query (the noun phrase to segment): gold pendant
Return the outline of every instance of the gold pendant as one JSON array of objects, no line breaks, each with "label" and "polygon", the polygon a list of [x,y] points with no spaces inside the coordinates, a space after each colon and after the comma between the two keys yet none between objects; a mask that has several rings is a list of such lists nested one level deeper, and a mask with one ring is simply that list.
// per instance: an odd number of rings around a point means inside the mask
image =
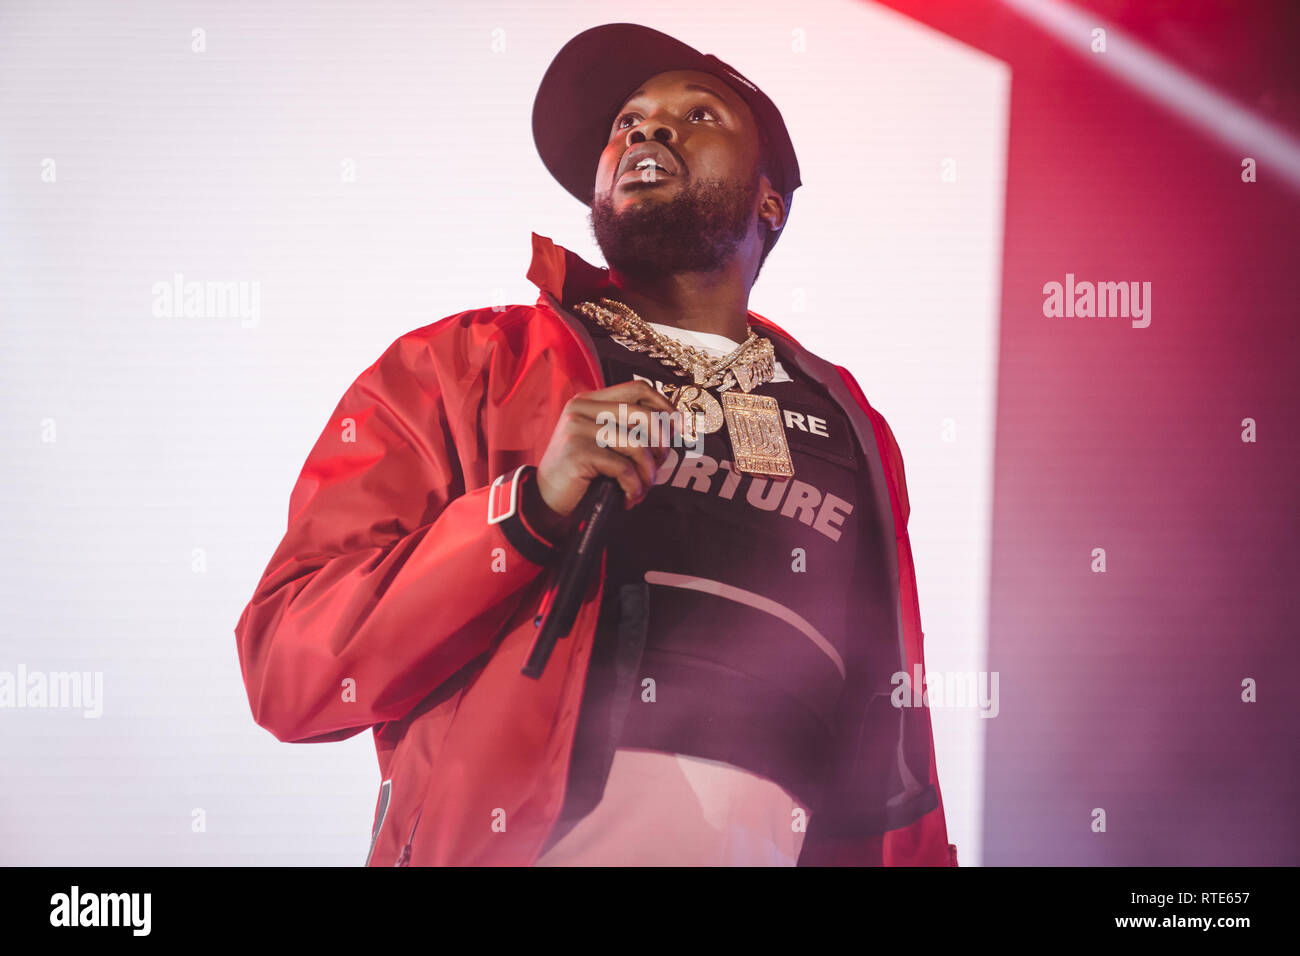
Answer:
[{"label": "gold pendant", "polygon": [[699,434],[712,434],[720,429],[724,420],[723,410],[717,400],[706,390],[697,386],[682,386],[664,385],[668,399],[682,415],[683,422],[682,435],[684,441],[690,444],[696,443]]},{"label": "gold pendant", "polygon": [[774,397],[749,394],[738,394],[732,391],[723,392],[722,406],[732,446],[735,465],[740,471],[774,477],[791,477],[794,473],[793,465],[785,435],[780,408]]},{"label": "gold pendant", "polygon": [[758,383],[755,379],[752,369],[749,365],[737,365],[730,369],[737,383],[742,390],[747,393],[752,391]]}]

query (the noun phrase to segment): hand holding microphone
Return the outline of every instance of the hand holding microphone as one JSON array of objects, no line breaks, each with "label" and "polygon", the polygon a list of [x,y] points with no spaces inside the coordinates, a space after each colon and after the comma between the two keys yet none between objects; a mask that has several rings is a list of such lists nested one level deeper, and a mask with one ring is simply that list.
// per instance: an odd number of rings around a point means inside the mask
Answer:
[{"label": "hand holding microphone", "polygon": [[[552,513],[561,519],[570,518],[586,493],[590,482],[602,474],[617,481],[630,508],[641,501],[653,485],[653,475],[666,456],[668,435],[656,444],[631,444],[622,431],[615,445],[602,445],[598,439],[605,427],[597,420],[602,412],[610,414],[614,423],[619,422],[619,405],[642,406],[646,412],[660,411],[675,414],[675,409],[668,400],[649,384],[638,380],[630,380],[607,388],[574,396],[566,404],[538,467],[537,476],[539,494]],[[626,417],[628,424],[634,424],[636,410],[629,408]],[[653,438],[656,432],[648,428],[647,433]]]},{"label": "hand holding microphone", "polygon": [[[537,470],[537,490],[543,506],[537,518],[544,533],[564,540],[565,551],[553,600],[544,617],[538,616],[539,633],[522,673],[539,678],[556,640],[568,635],[601,548],[609,513],[622,497],[625,509],[639,504],[653,487],[654,475],[666,457],[673,432],[680,435],[680,419],[672,404],[646,382],[634,380],[572,397],[565,406]],[[645,426],[646,443],[631,443],[624,426],[636,426],[639,418]],[[670,426],[667,435],[654,426],[653,412],[668,412]],[[641,407],[619,414],[621,405]]]}]

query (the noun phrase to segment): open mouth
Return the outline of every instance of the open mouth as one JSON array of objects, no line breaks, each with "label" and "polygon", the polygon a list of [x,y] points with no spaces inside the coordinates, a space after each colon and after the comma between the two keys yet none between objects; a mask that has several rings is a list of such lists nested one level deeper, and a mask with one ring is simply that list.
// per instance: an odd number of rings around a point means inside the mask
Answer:
[{"label": "open mouth", "polygon": [[634,182],[644,182],[651,183],[674,177],[672,172],[649,157],[643,159],[625,171],[618,179],[618,185]]},{"label": "open mouth", "polygon": [[664,144],[657,142],[644,142],[633,146],[625,154],[620,164],[620,171],[615,180],[616,185],[630,185],[637,182],[651,184],[674,178],[679,174],[679,161]]}]

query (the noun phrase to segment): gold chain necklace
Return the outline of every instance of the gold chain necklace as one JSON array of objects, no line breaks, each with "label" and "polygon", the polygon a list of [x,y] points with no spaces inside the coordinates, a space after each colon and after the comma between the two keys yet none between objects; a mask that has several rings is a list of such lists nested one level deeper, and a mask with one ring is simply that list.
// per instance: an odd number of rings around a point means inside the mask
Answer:
[{"label": "gold chain necklace", "polygon": [[[775,354],[771,341],[758,335],[751,327],[746,341],[720,360],[659,332],[624,303],[604,297],[597,302],[579,302],[573,309],[609,330],[614,341],[633,352],[647,352],[681,376],[689,376],[694,385],[663,385],[667,399],[682,413],[684,441],[695,444],[700,435],[717,432],[725,420],[731,442],[735,467],[742,472],[778,477],[790,477],[795,472],[784,433],[783,416],[774,397],[748,394],[775,376]],[[706,390],[716,387],[723,397],[721,402]],[[737,384],[743,395],[728,389]]]},{"label": "gold chain necklace", "polygon": [[[717,359],[698,349],[659,332],[621,301],[601,298],[601,305],[617,314],[623,320],[608,327],[617,334],[612,337],[621,344],[635,351],[650,351],[652,356],[660,358],[661,364],[677,366],[677,374],[691,376],[695,384],[702,387],[717,387],[720,393],[737,384],[747,393],[775,375],[775,355],[771,342],[750,329],[747,339],[729,354]],[[601,321],[600,309],[594,309],[596,321]]]}]

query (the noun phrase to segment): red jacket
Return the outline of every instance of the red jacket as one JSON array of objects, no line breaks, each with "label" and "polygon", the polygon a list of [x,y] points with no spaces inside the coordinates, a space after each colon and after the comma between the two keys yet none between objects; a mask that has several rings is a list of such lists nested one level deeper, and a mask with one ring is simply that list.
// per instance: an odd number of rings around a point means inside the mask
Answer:
[{"label": "red jacket", "polygon": [[[535,637],[534,616],[553,585],[553,567],[488,515],[508,513],[521,466],[539,462],[566,400],[606,385],[586,329],[560,305],[604,286],[609,275],[535,233],[529,278],[542,290],[536,303],[465,311],[399,337],[347,390],[313,448],[291,493],[287,531],[235,627],[240,662],[254,720],[283,742],[340,741],[372,727],[382,776],[368,865],[532,865],[562,808],[571,750],[604,582],[604,571],[586,593],[571,634],[558,643],[540,681],[519,673]],[[918,707],[907,723],[912,766],[905,766],[903,741],[885,741],[886,767],[901,766],[912,820],[882,833],[856,832],[812,816],[798,865],[956,865],[955,847],[948,845],[927,709]],[[775,324],[751,312],[750,321],[768,336],[781,336],[800,370],[823,384],[845,409],[872,466],[883,473],[896,540],[900,658],[909,674],[923,662],[923,640],[907,525],[909,509],[902,459],[893,435],[848,371],[810,354]]]}]

